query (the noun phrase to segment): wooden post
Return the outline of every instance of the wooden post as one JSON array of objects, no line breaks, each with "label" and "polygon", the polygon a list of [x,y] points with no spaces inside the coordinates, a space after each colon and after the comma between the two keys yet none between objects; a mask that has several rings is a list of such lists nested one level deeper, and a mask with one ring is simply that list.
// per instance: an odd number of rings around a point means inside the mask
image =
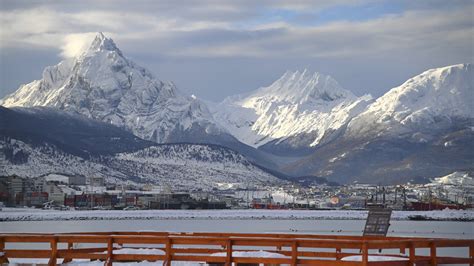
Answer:
[{"label": "wooden post", "polygon": [[341,251],[341,248],[336,248],[336,260],[340,260],[341,258],[341,253],[340,255]]},{"label": "wooden post", "polygon": [[0,238],[0,253],[3,253],[2,257],[1,255],[0,258],[0,264],[6,263],[5,264],[9,262],[8,259],[5,254],[4,255],[5,246],[5,242],[4,238]]},{"label": "wooden post", "polygon": [[436,266],[437,264],[437,251],[435,242],[431,242],[430,245],[430,251],[431,265]]},{"label": "wooden post", "polygon": [[[73,248],[73,244],[72,242],[68,242],[68,246],[67,248],[68,250],[72,250]],[[67,263],[72,261],[72,258],[65,258],[62,263]]]},{"label": "wooden post", "polygon": [[292,255],[291,257],[292,261],[291,265],[294,266],[296,266],[298,261],[298,253],[297,255],[298,249],[298,243],[297,241],[293,241],[292,246]]},{"label": "wooden post", "polygon": [[108,239],[107,246],[107,260],[105,264],[107,266],[112,266],[113,260],[113,237],[111,237]]},{"label": "wooden post", "polygon": [[471,244],[469,248],[470,265],[470,266],[474,266],[474,245]]},{"label": "wooden post", "polygon": [[50,244],[51,248],[51,255],[50,259],[48,263],[49,266],[56,266],[57,264],[57,238],[55,237],[51,240]]},{"label": "wooden post", "polygon": [[409,246],[409,266],[413,266],[415,265],[416,251],[415,246],[414,248],[414,244],[412,241]]},{"label": "wooden post", "polygon": [[168,236],[166,243],[166,249],[165,247],[166,252],[165,256],[165,260],[163,264],[163,266],[171,266],[171,262],[172,256],[171,251],[172,253],[172,242],[170,238]]},{"label": "wooden post", "polygon": [[362,264],[363,266],[367,266],[369,261],[368,260],[368,246],[366,241],[364,241],[362,245]]},{"label": "wooden post", "polygon": [[232,255],[233,251],[232,244],[232,240],[230,239],[227,240],[226,251],[226,259],[225,266],[231,266],[232,264]]},{"label": "wooden post", "polygon": [[406,254],[406,249],[403,247],[401,247],[400,250],[400,254]]}]

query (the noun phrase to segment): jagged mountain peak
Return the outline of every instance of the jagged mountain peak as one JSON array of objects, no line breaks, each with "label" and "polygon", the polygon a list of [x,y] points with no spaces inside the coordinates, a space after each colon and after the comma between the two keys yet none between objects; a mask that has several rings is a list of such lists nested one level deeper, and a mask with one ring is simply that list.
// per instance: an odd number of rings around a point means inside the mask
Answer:
[{"label": "jagged mountain peak", "polygon": [[99,51],[116,51],[121,54],[121,52],[113,40],[113,39],[106,37],[102,32],[98,32],[92,42],[90,46],[85,50],[85,54],[88,54]]},{"label": "jagged mountain peak", "polygon": [[[62,85],[57,83],[63,82],[68,77],[73,75],[87,77],[89,81],[92,81],[91,75],[95,73],[100,78],[101,73],[96,68],[112,68],[119,69],[121,65],[128,65],[132,64],[125,58],[120,50],[111,38],[106,37],[102,32],[98,32],[93,40],[88,47],[74,58],[69,58],[62,61],[56,65],[47,67],[43,70],[42,79],[42,85],[46,88],[54,88],[59,85]],[[146,70],[141,70],[141,72],[151,76]],[[93,70],[89,73],[84,73],[88,70]]]},{"label": "jagged mountain peak", "polygon": [[329,135],[338,130],[349,120],[364,109],[371,100],[370,96],[357,97],[349,91],[344,89],[330,76],[304,69],[303,71],[287,71],[277,80],[267,87],[263,87],[244,95],[239,95],[226,98],[214,111],[214,116],[216,120],[241,141],[257,148],[270,142],[277,145],[290,138],[297,137],[298,141],[292,140],[291,147],[315,146],[319,144],[323,137]]},{"label": "jagged mountain peak", "polygon": [[158,142],[180,141],[195,142],[185,131],[203,132],[210,131],[218,135],[224,131],[214,125],[213,119],[206,106],[197,99],[193,99],[183,94],[170,82],[163,82],[157,79],[148,71],[124,56],[112,39],[107,37],[102,33],[98,33],[90,45],[81,55],[76,58],[66,60],[54,66],[48,67],[43,71],[43,79],[21,86],[19,90],[1,100],[0,104],[6,107],[21,106],[25,107],[38,106],[46,106],[53,107],[119,126],[128,129],[141,138]]},{"label": "jagged mountain peak", "polygon": [[299,71],[287,71],[278,79],[269,86],[258,89],[255,93],[253,93],[247,98],[264,97],[270,97],[273,101],[288,102],[288,103],[301,104],[312,103],[320,101],[332,101],[343,98],[355,98],[355,96],[349,91],[342,88],[337,81],[330,76],[317,72],[311,72],[306,69]]}]

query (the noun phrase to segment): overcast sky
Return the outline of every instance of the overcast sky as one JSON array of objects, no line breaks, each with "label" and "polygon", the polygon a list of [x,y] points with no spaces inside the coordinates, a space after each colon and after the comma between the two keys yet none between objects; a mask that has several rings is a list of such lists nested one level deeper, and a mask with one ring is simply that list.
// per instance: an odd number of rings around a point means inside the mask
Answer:
[{"label": "overcast sky", "polygon": [[411,77],[429,68],[473,62],[474,50],[474,1],[438,0],[423,1],[365,0],[301,1],[296,0],[278,1],[226,1],[218,0],[174,1],[37,1],[1,0],[0,5],[0,97],[15,90],[22,84],[40,78],[44,67],[58,63],[63,58],[74,56],[99,31],[112,38],[125,55],[151,71],[159,79],[172,81],[182,90],[208,100],[218,101],[229,95],[246,92],[269,84],[288,70],[308,69],[333,76],[342,86],[358,95],[369,93],[377,97]]}]

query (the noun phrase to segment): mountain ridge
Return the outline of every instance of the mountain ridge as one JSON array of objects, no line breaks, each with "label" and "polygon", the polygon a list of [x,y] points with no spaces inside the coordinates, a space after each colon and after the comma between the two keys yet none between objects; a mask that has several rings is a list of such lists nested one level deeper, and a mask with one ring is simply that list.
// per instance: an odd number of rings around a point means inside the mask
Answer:
[{"label": "mountain ridge", "polygon": [[284,171],[295,174],[312,174],[343,183],[356,181],[393,183],[417,180],[426,182],[430,178],[458,171],[473,171],[474,144],[474,87],[472,81],[474,70],[471,64],[460,64],[425,71],[399,86],[394,88],[379,98],[363,112],[353,118],[340,133],[338,137],[319,147],[306,157],[286,165]]},{"label": "mountain ridge", "polygon": [[160,144],[142,140],[125,130],[109,124],[50,108],[43,107],[11,109],[0,107],[0,176],[16,175],[33,178],[50,173],[60,173],[70,175],[93,176],[104,176],[109,183],[124,183],[132,182],[136,184],[154,183],[158,185],[169,184],[175,189],[215,189],[218,183],[230,183],[267,185],[282,182],[271,172],[253,163],[234,150],[214,144]]},{"label": "mountain ridge", "polygon": [[[383,132],[391,131],[391,134],[399,134],[411,131],[420,131],[427,127],[429,132],[434,126],[443,127],[449,127],[451,118],[470,118],[474,117],[474,87],[473,83],[474,69],[472,64],[459,64],[439,68],[431,69],[411,78],[399,86],[392,89],[379,98],[362,113],[351,121],[348,126],[349,130],[349,134],[355,135],[360,134],[366,134],[368,129],[378,131],[373,133],[379,134]],[[368,128],[368,122],[372,127]]]},{"label": "mountain ridge", "polygon": [[288,145],[290,149],[294,149],[317,146],[327,131],[336,131],[354,116],[360,112],[373,98],[369,95],[357,97],[349,91],[342,88],[332,77],[316,72],[312,74],[305,70],[292,72],[288,71],[270,85],[242,95],[231,96],[215,106],[211,107],[215,120],[241,141],[253,147],[267,146],[271,145],[275,146],[289,138],[304,135],[308,137],[298,143]]},{"label": "mountain ridge", "polygon": [[15,92],[0,100],[0,105],[7,107],[24,106],[22,107],[46,106],[81,115],[118,126],[128,130],[140,138],[160,143],[188,143],[217,144],[239,151],[253,161],[267,168],[275,167],[269,155],[246,145],[240,142],[215,122],[205,103],[195,97],[185,95],[171,82],[164,82],[155,78],[149,71],[125,57],[113,40],[99,32],[88,48],[74,58],[65,60],[56,65],[45,68],[42,79],[23,85]]}]

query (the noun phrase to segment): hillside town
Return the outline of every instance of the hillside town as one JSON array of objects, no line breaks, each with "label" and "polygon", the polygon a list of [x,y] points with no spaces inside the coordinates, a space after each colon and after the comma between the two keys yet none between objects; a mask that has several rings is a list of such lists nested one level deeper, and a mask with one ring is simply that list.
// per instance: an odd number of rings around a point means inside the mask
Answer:
[{"label": "hillside town", "polygon": [[68,176],[59,174],[51,174],[36,178],[24,178],[17,176],[0,176],[0,202],[9,207],[30,207],[47,209],[70,210],[102,210],[123,209],[127,210],[150,209],[245,209],[249,208],[262,209],[346,209],[357,210],[366,209],[369,204],[381,204],[395,210],[418,210],[467,209],[473,207],[474,189],[471,178],[465,173],[455,173],[444,177],[435,179],[432,183],[424,184],[410,184],[390,186],[383,186],[360,184],[341,185],[334,183],[323,183],[289,182],[280,187],[250,187],[240,184],[219,184],[220,186],[206,191],[199,189],[192,191],[173,191],[169,185],[136,184],[120,185],[106,183],[103,177]]}]

